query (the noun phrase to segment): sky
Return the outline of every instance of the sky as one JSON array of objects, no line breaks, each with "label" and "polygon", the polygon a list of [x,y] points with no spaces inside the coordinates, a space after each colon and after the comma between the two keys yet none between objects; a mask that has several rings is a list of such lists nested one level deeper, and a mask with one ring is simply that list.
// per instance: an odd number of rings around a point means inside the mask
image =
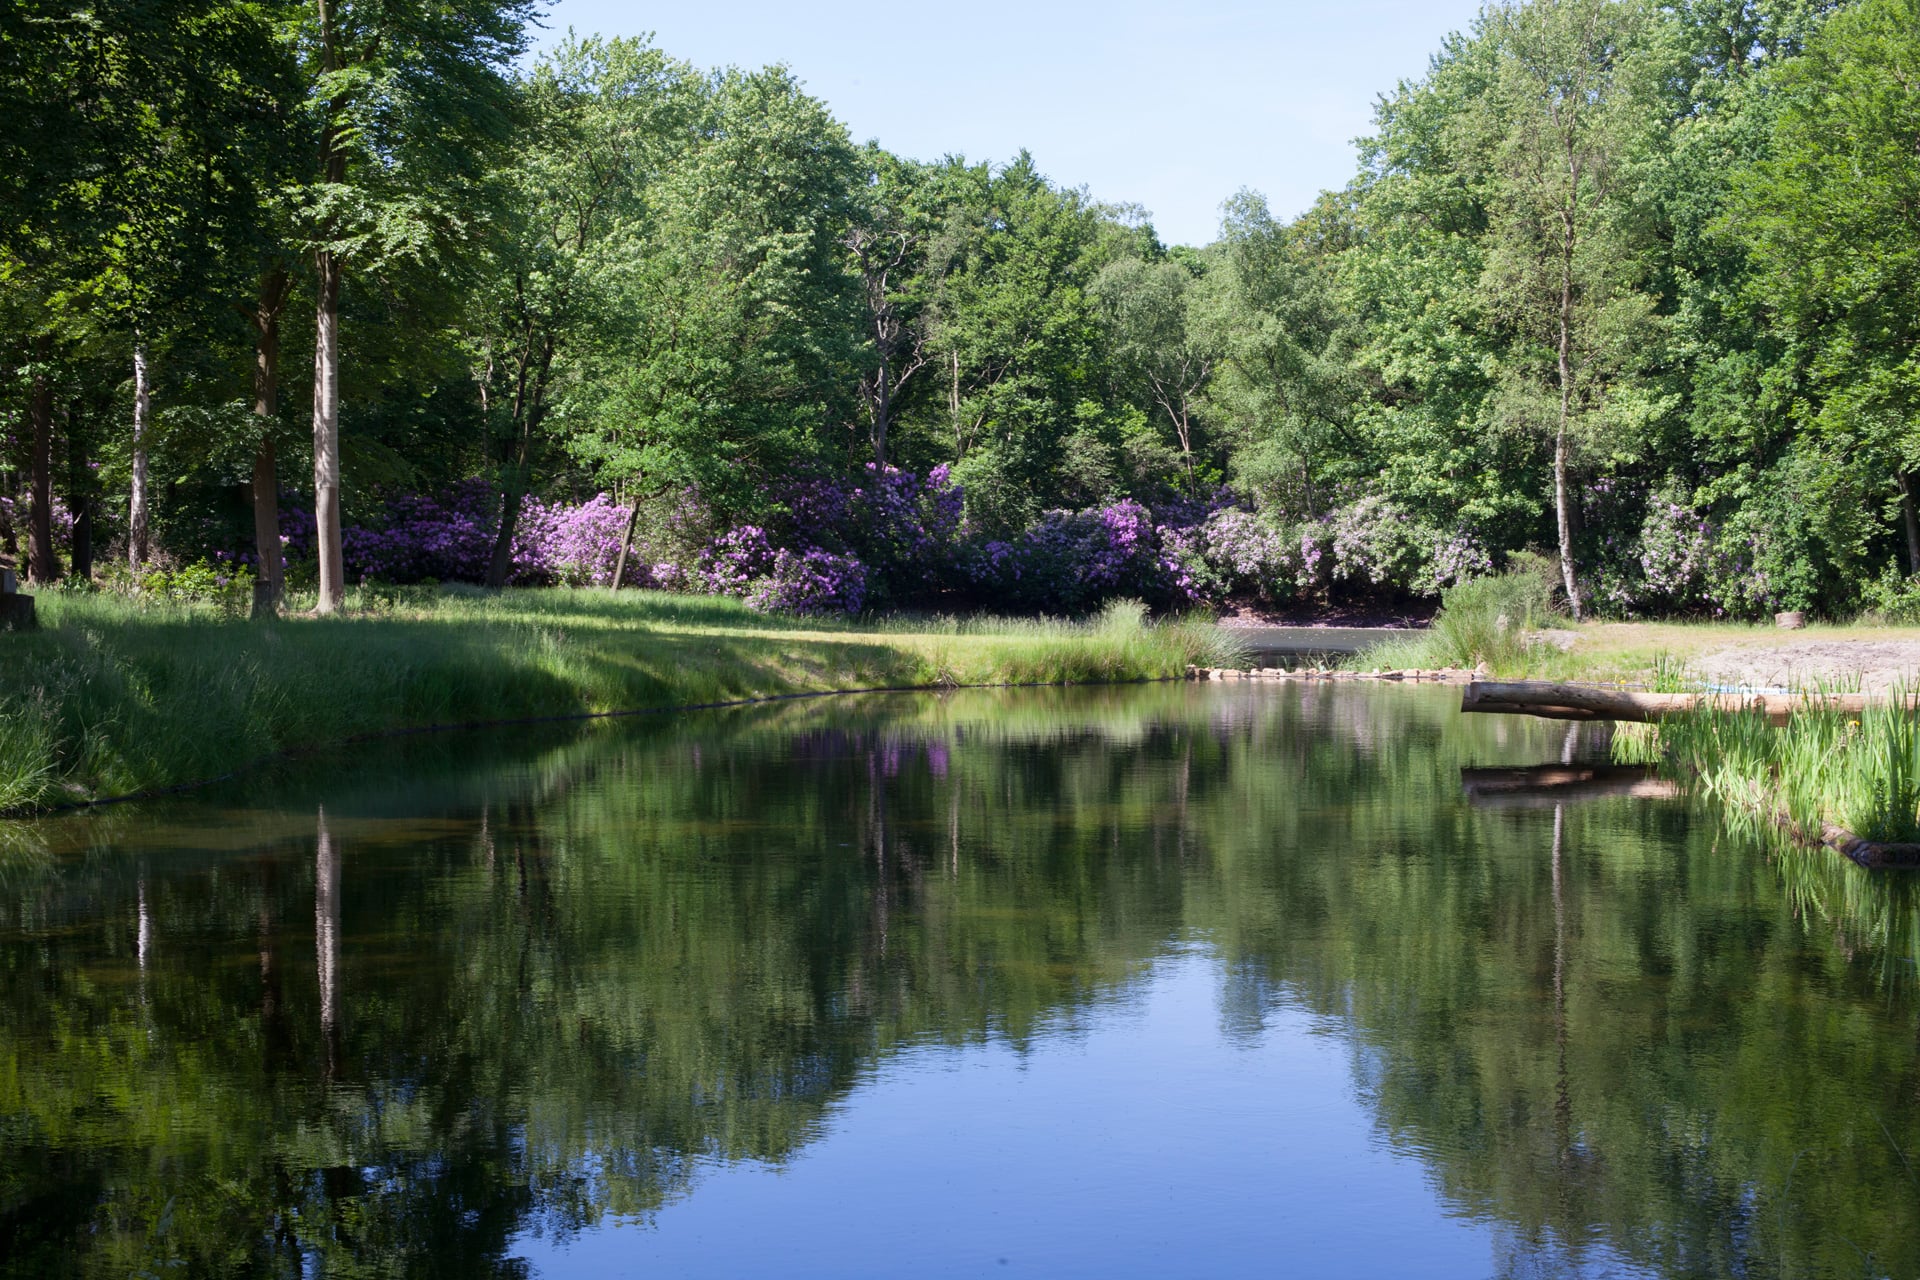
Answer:
[{"label": "sky", "polygon": [[1420,77],[1447,34],[1470,26],[1481,0],[1196,1],[1179,6],[1119,0],[1099,4],[1009,0],[883,5],[830,1],[708,0],[649,7],[608,0],[551,0],[539,46],[553,45],[568,31],[631,36],[652,33],[661,50],[705,68],[783,63],[847,125],[856,143],[874,139],[896,154],[929,161],[950,154],[1004,163],[1024,147],[1055,183],[1088,189],[1097,200],[1145,206],[1163,242],[1199,245],[1216,238],[1221,203],[1243,187],[1264,193],[1276,215],[1289,217],[1306,209],[1320,191],[1345,185],[1357,167],[1352,140],[1370,131],[1374,101],[1402,79]]}]

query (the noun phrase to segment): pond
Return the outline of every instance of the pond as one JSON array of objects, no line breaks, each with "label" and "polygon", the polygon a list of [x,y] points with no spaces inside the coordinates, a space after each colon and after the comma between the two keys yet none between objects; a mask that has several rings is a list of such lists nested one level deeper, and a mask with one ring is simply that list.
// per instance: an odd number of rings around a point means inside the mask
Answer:
[{"label": "pond", "polygon": [[176,800],[0,828],[0,1275],[937,1276],[1326,1275],[1913,1276],[1920,1272],[1920,936],[1911,881],[1876,879],[1827,855],[1774,854],[1732,838],[1685,799],[1463,786],[1462,771],[1596,759],[1605,743],[1550,723],[1457,715],[1458,690],[1316,685],[1179,685],[860,698],[402,740],[284,766]]}]

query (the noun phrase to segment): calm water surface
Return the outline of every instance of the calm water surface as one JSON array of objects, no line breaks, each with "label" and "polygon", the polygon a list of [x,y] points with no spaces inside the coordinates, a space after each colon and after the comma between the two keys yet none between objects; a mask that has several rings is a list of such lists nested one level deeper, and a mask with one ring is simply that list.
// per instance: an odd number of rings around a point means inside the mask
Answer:
[{"label": "calm water surface", "polygon": [[1912,882],[1874,879],[1827,856],[1768,856],[1678,801],[1463,789],[1462,769],[1593,759],[1605,744],[1550,724],[1456,715],[1456,690],[1175,686],[818,702],[558,729],[415,740],[301,765],[177,802],[0,828],[0,1273],[9,1276],[1920,1276],[1920,931]]}]

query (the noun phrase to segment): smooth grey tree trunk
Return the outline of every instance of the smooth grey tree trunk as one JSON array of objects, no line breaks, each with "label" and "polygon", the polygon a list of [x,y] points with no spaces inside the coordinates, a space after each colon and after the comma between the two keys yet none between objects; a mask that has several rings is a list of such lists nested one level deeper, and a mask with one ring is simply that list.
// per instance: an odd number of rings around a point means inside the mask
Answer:
[{"label": "smooth grey tree trunk", "polygon": [[343,606],[345,590],[340,501],[341,476],[338,429],[339,339],[337,319],[342,266],[337,255],[324,249],[316,255],[317,289],[313,429],[314,451],[314,496],[319,579],[316,613],[328,614]]},{"label": "smooth grey tree trunk", "polygon": [[51,469],[53,390],[46,366],[51,357],[51,341],[43,338],[38,342],[30,405],[30,440],[29,485],[31,506],[29,516],[29,580],[35,583],[52,584],[60,575],[60,566],[53,547],[51,513],[52,487]]},{"label": "smooth grey tree trunk", "polygon": [[1574,215],[1570,208],[1563,211],[1564,230],[1557,359],[1559,409],[1554,458],[1554,481],[1556,520],[1562,578],[1572,618],[1581,621],[1582,612],[1574,561],[1572,521],[1568,478],[1569,432],[1572,409],[1573,262],[1575,245]]},{"label": "smooth grey tree trunk", "polygon": [[1897,477],[1901,494],[1901,503],[1910,574],[1920,575],[1920,510],[1916,510],[1913,478],[1910,472],[1901,471]]},{"label": "smooth grey tree trunk", "polygon": [[137,575],[150,557],[150,480],[147,448],[151,424],[151,388],[148,361],[144,342],[136,336],[133,352],[134,392],[131,490],[130,494],[128,554],[130,567]]}]

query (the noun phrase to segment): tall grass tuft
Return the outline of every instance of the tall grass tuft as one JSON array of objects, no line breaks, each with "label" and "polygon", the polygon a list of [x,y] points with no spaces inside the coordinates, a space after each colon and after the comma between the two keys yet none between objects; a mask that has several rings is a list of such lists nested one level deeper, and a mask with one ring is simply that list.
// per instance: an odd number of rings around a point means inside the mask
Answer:
[{"label": "tall grass tuft", "polygon": [[1492,670],[1514,670],[1526,667],[1530,653],[1527,634],[1555,621],[1550,592],[1538,574],[1523,572],[1469,580],[1445,589],[1440,609],[1428,630],[1421,635],[1387,642],[1369,649],[1346,664],[1355,667],[1424,667],[1470,669],[1483,665]]},{"label": "tall grass tuft", "polygon": [[1799,840],[1816,841],[1832,826],[1873,842],[1904,843],[1920,841],[1920,721],[1904,689],[1896,689],[1890,702],[1873,704],[1857,716],[1820,703],[1820,695],[1833,690],[1816,689],[1809,705],[1796,711],[1784,728],[1775,728],[1757,711],[1705,707],[1661,722],[1651,733],[1615,735],[1616,759],[1658,762],[1692,782],[1746,825],[1784,828]]}]

